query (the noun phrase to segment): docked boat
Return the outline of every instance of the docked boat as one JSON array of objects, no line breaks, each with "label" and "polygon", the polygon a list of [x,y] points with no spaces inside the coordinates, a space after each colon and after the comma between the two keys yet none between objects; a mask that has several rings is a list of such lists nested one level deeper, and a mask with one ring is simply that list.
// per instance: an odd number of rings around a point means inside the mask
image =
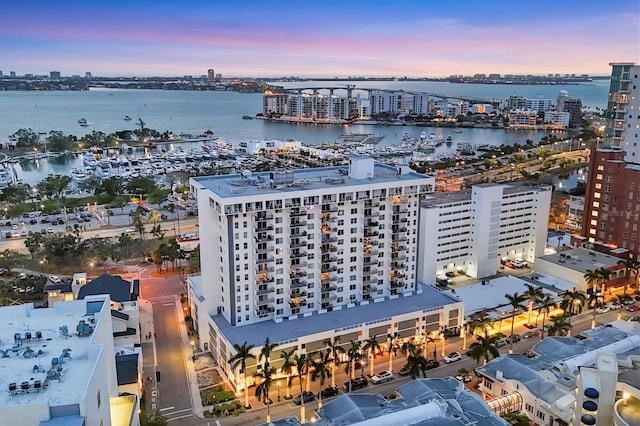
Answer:
[{"label": "docked boat", "polygon": [[83,127],[85,127],[89,126],[89,124],[85,118],[82,118],[78,119],[78,124]]},{"label": "docked boat", "polygon": [[87,174],[84,169],[78,168],[72,168],[70,172],[71,176],[74,181],[79,183],[84,182],[88,179],[89,176]]},{"label": "docked boat", "polygon": [[132,119],[130,116],[126,115],[124,117],[125,122],[126,121],[131,121]]},{"label": "docked boat", "polygon": [[253,119],[254,117],[250,115],[244,115],[243,114],[242,119],[248,120],[249,119]]},{"label": "docked boat", "polygon": [[473,146],[469,143],[465,142],[459,142],[457,145],[456,150],[457,154],[461,156],[472,156],[476,154],[476,153]]},{"label": "docked boat", "polygon": [[83,164],[87,167],[94,169],[98,166],[98,163],[93,154],[89,153],[85,153],[83,156]]}]

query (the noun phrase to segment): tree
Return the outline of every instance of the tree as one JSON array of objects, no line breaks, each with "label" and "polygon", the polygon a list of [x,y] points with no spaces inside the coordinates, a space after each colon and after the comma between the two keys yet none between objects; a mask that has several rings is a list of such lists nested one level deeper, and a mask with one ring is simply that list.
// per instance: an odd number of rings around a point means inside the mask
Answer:
[{"label": "tree", "polygon": [[120,247],[121,253],[125,253],[129,254],[130,250],[134,243],[133,239],[129,235],[125,233],[121,233],[119,237],[118,238],[118,246]]},{"label": "tree", "polygon": [[306,392],[310,392],[311,382],[310,378],[311,372],[311,368],[313,365],[316,358],[317,354],[316,352],[310,352],[312,353],[308,353],[305,355],[306,363]]},{"label": "tree", "polygon": [[166,232],[160,227],[162,226],[158,224],[151,227],[151,234],[155,237],[160,241],[164,239]]},{"label": "tree", "polygon": [[160,222],[161,218],[161,217],[160,213],[156,210],[152,210],[149,214],[148,221],[148,223],[152,223],[152,224],[156,225]]},{"label": "tree", "polygon": [[0,193],[0,201],[5,201],[11,204],[21,204],[26,200],[31,197],[32,191],[30,185],[22,183],[18,183],[9,185],[2,189]]},{"label": "tree", "polygon": [[523,309],[522,303],[524,302],[525,298],[524,296],[518,294],[518,291],[513,294],[505,294],[505,297],[510,305],[512,306],[512,321],[511,328],[509,353],[513,353],[513,341],[515,318],[517,315],[518,310]]},{"label": "tree", "polygon": [[37,132],[30,128],[22,128],[12,135],[11,134],[11,138],[15,138],[17,140],[16,147],[31,147],[39,145],[39,137]]},{"label": "tree", "polygon": [[540,311],[544,312],[543,313],[543,317],[541,327],[541,340],[543,340],[545,336],[545,330],[544,328],[547,314],[551,311],[554,306],[554,302],[550,295],[546,294],[541,303]]},{"label": "tree", "polygon": [[620,320],[621,318],[622,313],[622,309],[625,303],[629,301],[634,300],[628,295],[623,293],[622,295],[617,295],[616,298],[616,302],[618,305],[618,310],[617,319]]},{"label": "tree", "polygon": [[627,259],[616,262],[625,266],[625,276],[627,279],[625,283],[623,293],[626,294],[627,292],[627,286],[631,283],[629,283],[631,275],[634,275],[634,282],[637,283],[638,275],[640,271],[640,262],[636,261],[632,259]]},{"label": "tree", "polygon": [[327,348],[331,356],[331,380],[332,378],[331,386],[335,388],[335,367],[339,362],[339,355],[345,353],[345,349],[340,345],[340,338],[341,337],[337,336],[332,339],[325,339],[323,343]]},{"label": "tree", "polygon": [[156,249],[151,251],[151,260],[152,258],[154,264],[156,265],[158,272],[162,272],[162,265],[164,264],[166,252],[167,252],[167,245],[165,244],[160,244]]},{"label": "tree", "polygon": [[189,258],[188,267],[189,265],[189,270],[192,274],[200,270],[201,266],[200,255],[200,245],[198,245],[191,254]]},{"label": "tree", "polygon": [[40,251],[42,244],[42,234],[38,233],[35,233],[25,238],[24,243],[31,255],[32,259],[35,259],[36,256]]},{"label": "tree", "polygon": [[586,297],[584,293],[574,288],[574,290],[569,290],[563,295],[563,299],[561,303],[562,309],[569,314],[569,325],[571,322],[571,316],[581,312],[586,301]]},{"label": "tree", "polygon": [[374,373],[374,361],[376,356],[381,354],[381,348],[377,340],[377,334],[366,339],[362,348],[362,349],[369,352],[370,364],[370,374],[373,375]]},{"label": "tree", "polygon": [[[179,215],[177,211],[176,205],[172,202],[166,205],[166,210],[172,214],[175,214],[175,219],[177,220],[178,224],[178,230],[179,228]],[[174,223],[174,235],[178,235],[176,233],[176,228]]]},{"label": "tree", "polygon": [[156,190],[157,188],[155,181],[151,178],[145,177],[137,177],[130,179],[126,185],[126,189],[129,194],[135,195],[139,195],[144,196],[149,194]]},{"label": "tree", "polygon": [[331,356],[329,350],[319,353],[319,358],[313,361],[313,365],[314,369],[312,376],[312,380],[319,378],[320,389],[318,394],[319,398],[319,403],[318,407],[321,408],[322,406],[322,388],[326,380],[331,374],[328,368],[328,364],[331,363]]},{"label": "tree", "polygon": [[296,364],[291,360],[295,352],[295,349],[288,351],[281,351],[280,358],[284,360],[281,369],[282,373],[286,374],[287,380],[287,390],[286,399],[291,399],[290,390],[292,378],[291,376],[292,372],[292,367]]},{"label": "tree", "polygon": [[348,391],[351,392],[351,382],[354,378],[355,366],[356,361],[360,360],[361,356],[361,343],[358,341],[350,340],[351,347],[347,351],[348,362],[345,365],[345,372],[348,376],[349,382],[349,387]]},{"label": "tree", "polygon": [[15,250],[5,249],[0,255],[0,268],[5,269],[11,274],[12,269],[16,267],[22,261],[23,255]]},{"label": "tree", "polygon": [[393,357],[397,353],[398,347],[398,346],[395,342],[398,338],[399,336],[397,332],[392,333],[394,334],[387,334],[387,341],[388,343],[387,350],[389,357],[389,364],[388,371],[392,371],[393,369]]},{"label": "tree", "polygon": [[269,366],[266,362],[262,372],[263,380],[255,389],[255,396],[258,400],[262,400],[267,406],[267,415],[266,422],[269,423],[271,422],[270,410],[270,406],[272,402],[269,397],[269,393],[272,383],[272,376],[275,372],[275,368]]},{"label": "tree", "polygon": [[306,420],[305,415],[305,404],[303,390],[303,382],[302,378],[308,368],[307,356],[302,355],[294,354],[294,362],[296,366],[297,375],[299,382],[301,402],[301,406],[300,417],[301,423],[305,423]]},{"label": "tree", "polygon": [[565,315],[558,316],[551,316],[552,323],[548,330],[548,336],[564,336],[568,335],[571,329],[571,324],[567,322],[568,317]]},{"label": "tree", "polygon": [[77,233],[75,234],[57,235],[53,237],[49,237],[43,238],[43,254],[49,259],[53,260],[53,263],[59,268],[62,263],[66,260],[76,260],[87,255],[88,243],[82,240]]},{"label": "tree", "polygon": [[267,336],[263,345],[260,353],[258,359],[259,363],[264,357],[264,369],[268,369],[270,365],[270,358],[271,352],[279,345],[276,343],[271,343],[269,337]]},{"label": "tree", "polygon": [[517,412],[509,411],[509,412],[501,414],[501,417],[507,421],[510,425],[515,426],[529,426],[530,422],[529,418],[524,414]]},{"label": "tree", "polygon": [[523,295],[528,301],[528,317],[527,324],[530,325],[531,323],[531,316],[534,305],[540,301],[544,297],[544,293],[541,287],[536,286],[526,283],[525,282],[526,289]]},{"label": "tree", "polygon": [[150,414],[143,410],[140,415],[140,426],[168,426],[168,421],[165,416],[158,411],[155,411]]},{"label": "tree", "polygon": [[250,352],[255,346],[245,341],[242,345],[237,344],[237,343],[233,345],[236,354],[228,360],[231,364],[234,371],[239,367],[243,375],[244,381],[245,407],[249,409],[249,402],[248,387],[246,379],[246,363],[248,359],[255,359],[256,357]]},{"label": "tree", "polygon": [[143,238],[145,232],[144,213],[141,209],[142,208],[138,208],[134,213],[133,220],[133,226],[139,234],[141,240]]},{"label": "tree", "polygon": [[600,294],[596,292],[592,292],[588,297],[586,303],[589,308],[593,310],[592,315],[593,313],[591,328],[595,328],[596,324],[596,318],[597,308],[604,304],[604,297]]},{"label": "tree", "polygon": [[422,352],[420,345],[416,345],[411,342],[406,342],[401,346],[401,350],[407,357],[407,367],[410,375],[413,380],[417,377],[421,371],[424,378],[426,376],[426,367],[427,361]]},{"label": "tree", "polygon": [[488,315],[488,314],[483,312],[482,314],[475,319],[471,321],[470,326],[471,333],[474,335],[479,328],[481,330],[485,338],[488,336],[488,332],[492,327],[493,321]]},{"label": "tree", "polygon": [[500,356],[496,343],[502,338],[501,334],[496,334],[491,336],[482,336],[480,335],[476,336],[477,341],[472,343],[469,348],[469,356],[479,364],[482,359],[484,365],[493,358]]},{"label": "tree", "polygon": [[[104,194],[114,198],[116,198],[121,195],[124,191],[125,186],[124,183],[124,179],[120,176],[113,176],[106,179],[103,179],[96,188],[94,193],[97,195],[102,195]],[[127,202],[128,204],[128,199],[124,196],[125,206]]]},{"label": "tree", "polygon": [[62,194],[72,180],[71,176],[63,175],[59,175],[49,174],[45,179],[39,182],[36,186],[37,189],[40,194],[49,198],[49,199],[56,198],[60,198]]},{"label": "tree", "polygon": [[47,145],[47,150],[55,152],[62,152],[73,149],[75,142],[74,137],[67,135],[60,131],[50,131],[48,136],[46,137]]}]

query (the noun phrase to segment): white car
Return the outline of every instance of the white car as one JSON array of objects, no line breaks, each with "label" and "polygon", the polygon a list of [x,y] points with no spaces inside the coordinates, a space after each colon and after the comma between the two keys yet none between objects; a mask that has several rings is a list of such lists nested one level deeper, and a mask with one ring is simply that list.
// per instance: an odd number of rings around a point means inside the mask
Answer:
[{"label": "white car", "polygon": [[607,305],[611,310],[615,310],[621,308],[621,305],[614,301],[615,302],[612,302]]},{"label": "white car", "polygon": [[124,232],[128,234],[132,233],[136,233],[138,231],[134,228],[127,228]]},{"label": "white car", "polygon": [[605,313],[610,311],[612,309],[608,306],[606,305],[602,305],[595,308],[596,313]]},{"label": "white car", "polygon": [[455,362],[462,360],[462,355],[458,352],[452,352],[443,358],[443,362],[446,364],[452,363]]},{"label": "white car", "polygon": [[383,371],[371,377],[371,380],[372,384],[376,385],[382,383],[393,380],[394,376],[393,375],[390,371]]},{"label": "white car", "polygon": [[62,281],[62,280],[59,276],[55,275],[52,275],[48,277],[48,279],[51,283],[55,283],[55,284],[63,282]]}]

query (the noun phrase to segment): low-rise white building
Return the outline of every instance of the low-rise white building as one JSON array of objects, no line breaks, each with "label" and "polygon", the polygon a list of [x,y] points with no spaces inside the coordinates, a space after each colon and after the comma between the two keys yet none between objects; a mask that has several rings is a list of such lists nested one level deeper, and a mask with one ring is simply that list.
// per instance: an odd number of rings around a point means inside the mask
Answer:
[{"label": "low-rise white building", "polygon": [[33,303],[0,308],[0,372],[0,402],[1,424],[33,426],[60,425],[138,425],[139,398],[135,395],[119,396],[116,362],[109,298],[103,295],[87,297],[83,300],[57,302],[52,308],[34,309]]},{"label": "low-rise white building", "polygon": [[568,128],[570,121],[570,112],[564,112],[548,110],[544,112],[544,123],[563,128]]},{"label": "low-rise white building", "polygon": [[[519,354],[503,355],[475,369],[482,380],[480,389],[487,397],[495,399],[509,397],[522,407],[522,411],[537,425],[566,426],[571,424],[600,425],[630,425],[611,418],[615,416],[613,407],[617,390],[622,390],[626,386],[616,384],[615,363],[632,366],[632,360],[637,360],[640,353],[640,325],[623,321],[616,321],[584,332],[580,337],[549,337],[533,346],[530,357]],[[594,423],[582,416],[596,414]],[[595,407],[584,402],[600,399]],[[598,396],[594,398],[594,394],[586,389],[598,390]],[[581,417],[582,424],[571,420]]]},{"label": "low-rise white building", "polygon": [[504,258],[518,258],[531,262],[544,253],[551,195],[551,187],[544,185],[522,183],[518,184],[481,184],[462,191],[426,195],[421,203],[420,226],[418,276],[422,282],[433,283],[436,276],[451,272],[460,271],[473,278],[480,278],[494,275],[500,268],[500,260]]}]

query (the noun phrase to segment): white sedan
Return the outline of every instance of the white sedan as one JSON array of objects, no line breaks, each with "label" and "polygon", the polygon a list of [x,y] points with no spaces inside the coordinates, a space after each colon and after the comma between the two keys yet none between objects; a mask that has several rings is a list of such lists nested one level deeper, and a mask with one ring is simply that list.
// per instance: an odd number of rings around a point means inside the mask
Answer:
[{"label": "white sedan", "polygon": [[602,305],[595,308],[596,313],[605,313],[610,311],[612,309],[608,306],[606,305]]}]

